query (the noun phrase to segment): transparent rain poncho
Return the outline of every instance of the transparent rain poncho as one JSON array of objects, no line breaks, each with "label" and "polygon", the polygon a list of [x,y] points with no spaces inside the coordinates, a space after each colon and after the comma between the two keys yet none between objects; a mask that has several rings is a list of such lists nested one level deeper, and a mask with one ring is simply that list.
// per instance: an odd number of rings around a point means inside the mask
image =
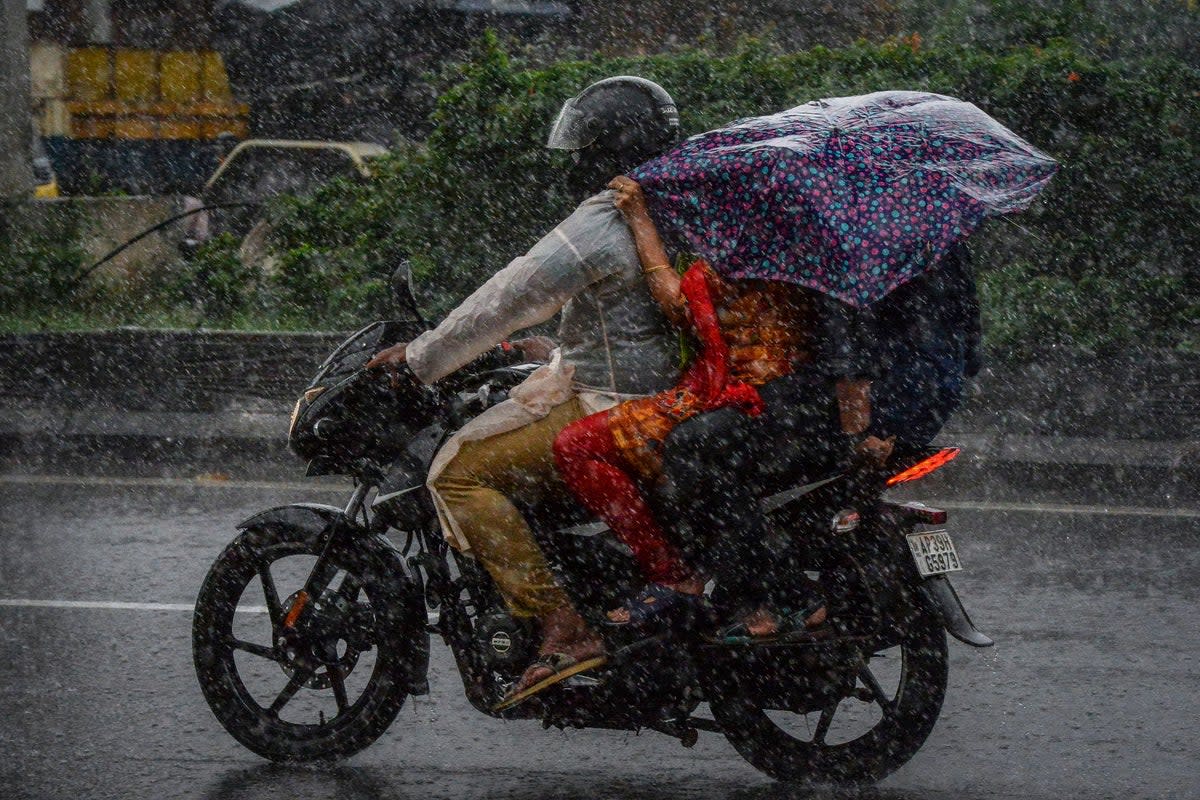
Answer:
[{"label": "transparent rain poncho", "polygon": [[613,205],[613,192],[607,190],[583,202],[574,213],[538,242],[526,255],[514,259],[462,302],[437,327],[414,340],[408,347],[409,364],[420,379],[430,383],[451,373],[517,331],[545,322],[562,310],[557,338],[566,365],[574,369],[574,379],[581,387],[621,395],[650,393],[669,385],[678,372],[678,350],[667,322],[647,291],[633,240],[619,211]]}]

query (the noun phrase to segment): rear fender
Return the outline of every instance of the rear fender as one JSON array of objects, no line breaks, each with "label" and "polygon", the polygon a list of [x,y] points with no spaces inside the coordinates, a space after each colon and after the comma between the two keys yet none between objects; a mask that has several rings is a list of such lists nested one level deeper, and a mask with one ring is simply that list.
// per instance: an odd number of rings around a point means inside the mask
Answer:
[{"label": "rear fender", "polygon": [[946,575],[937,575],[927,578],[921,578],[912,562],[908,548],[904,543],[903,534],[911,532],[916,524],[944,524],[947,519],[946,511],[914,502],[900,504],[884,502],[880,504],[881,516],[895,525],[898,535],[891,539],[896,547],[895,558],[908,564],[908,571],[927,607],[937,614],[948,633],[956,639],[968,645],[979,648],[992,647],[995,641],[975,628],[963,604]]},{"label": "rear fender", "polygon": [[408,662],[407,689],[413,695],[427,694],[429,690],[427,677],[429,654],[428,620],[423,594],[418,585],[410,576],[400,555],[383,535],[372,536],[365,528],[347,516],[342,509],[330,505],[311,503],[298,503],[274,508],[256,514],[237,525],[240,530],[277,526],[302,530],[318,537],[338,526],[345,526],[351,540],[363,540],[349,546],[370,548],[376,558],[383,561],[385,572],[390,575],[401,585],[405,620],[413,634]]},{"label": "rear fender", "polygon": [[994,640],[979,631],[973,624],[966,610],[948,578],[943,575],[937,575],[923,580],[920,585],[921,591],[930,605],[938,612],[947,631],[956,639],[968,645],[979,648],[991,647],[995,644]]}]

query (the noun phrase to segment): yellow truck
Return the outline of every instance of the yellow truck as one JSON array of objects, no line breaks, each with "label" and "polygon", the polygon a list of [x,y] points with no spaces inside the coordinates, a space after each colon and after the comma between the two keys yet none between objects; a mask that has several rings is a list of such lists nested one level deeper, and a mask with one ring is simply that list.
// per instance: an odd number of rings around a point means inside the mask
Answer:
[{"label": "yellow truck", "polygon": [[194,192],[212,172],[222,149],[217,137],[246,138],[250,108],[234,99],[221,55],[212,50],[163,50],[97,46],[73,48],[51,43],[36,43],[31,50],[32,91],[40,130],[60,185],[67,194],[93,190],[119,190],[131,193]]}]

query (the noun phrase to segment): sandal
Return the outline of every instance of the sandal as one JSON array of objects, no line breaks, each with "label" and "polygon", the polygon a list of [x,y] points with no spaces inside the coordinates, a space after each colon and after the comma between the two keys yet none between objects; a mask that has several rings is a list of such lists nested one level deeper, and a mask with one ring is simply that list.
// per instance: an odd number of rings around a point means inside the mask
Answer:
[{"label": "sandal", "polygon": [[815,643],[828,638],[832,631],[827,616],[826,605],[822,602],[799,611],[782,610],[777,614],[773,614],[776,622],[775,629],[770,633],[755,635],[750,632],[748,623],[743,620],[726,627],[706,638],[712,643],[726,645],[736,645],[770,643]]},{"label": "sandal", "polygon": [[634,597],[626,602],[616,610],[626,610],[629,615],[629,620],[622,622],[607,620],[608,625],[615,628],[641,628],[657,622],[666,623],[677,617],[681,617],[683,626],[692,626],[697,618],[703,616],[703,612],[707,606],[707,600],[704,595],[683,593],[658,583],[649,583]]},{"label": "sandal", "polygon": [[[601,655],[580,661],[568,654],[552,652],[540,656],[526,669],[526,673],[535,668],[547,669],[551,672],[549,676],[520,691],[510,691],[500,702],[493,706],[492,711],[497,712],[508,709],[561,682],[575,675],[601,666],[606,663],[608,657]],[[519,680],[515,687],[521,685]]]}]

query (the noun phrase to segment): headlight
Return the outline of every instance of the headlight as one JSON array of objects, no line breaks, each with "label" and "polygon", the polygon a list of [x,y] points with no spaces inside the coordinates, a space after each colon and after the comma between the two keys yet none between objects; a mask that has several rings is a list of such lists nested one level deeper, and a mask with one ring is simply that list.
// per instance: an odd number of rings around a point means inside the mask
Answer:
[{"label": "headlight", "polygon": [[334,419],[327,417],[323,417],[316,422],[313,426],[313,433],[316,438],[323,440],[327,440],[336,434],[340,424]]},{"label": "headlight", "polygon": [[305,399],[302,395],[296,402],[290,418],[288,433],[289,438],[294,435],[295,429],[301,410],[301,408]]}]

